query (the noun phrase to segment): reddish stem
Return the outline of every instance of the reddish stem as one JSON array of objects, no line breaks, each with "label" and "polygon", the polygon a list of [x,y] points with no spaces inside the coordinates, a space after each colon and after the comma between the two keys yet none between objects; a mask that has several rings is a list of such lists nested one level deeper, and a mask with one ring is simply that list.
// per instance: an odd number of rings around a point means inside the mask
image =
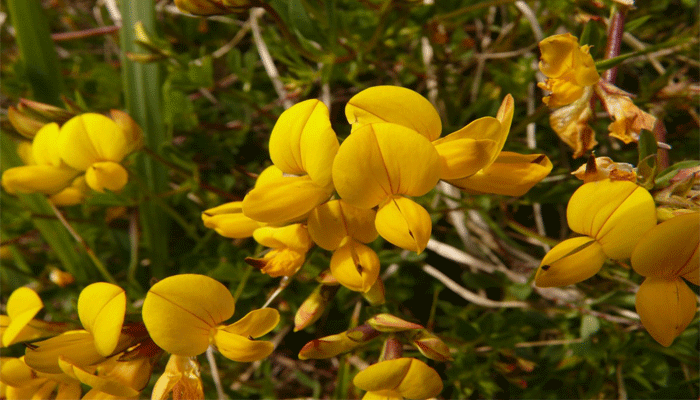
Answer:
[{"label": "reddish stem", "polygon": [[78,39],[82,39],[88,37],[106,35],[116,32],[121,28],[118,26],[113,26],[107,26],[71,32],[55,33],[51,35],[52,40],[57,41],[65,41]]},{"label": "reddish stem", "polygon": [[[620,54],[620,50],[622,39],[624,32],[624,17],[626,9],[624,8],[619,8],[613,13],[608,31],[607,42],[605,54],[605,59],[608,59],[616,57]],[[603,72],[602,79],[609,83],[614,84],[617,73],[617,67],[613,67]]]}]

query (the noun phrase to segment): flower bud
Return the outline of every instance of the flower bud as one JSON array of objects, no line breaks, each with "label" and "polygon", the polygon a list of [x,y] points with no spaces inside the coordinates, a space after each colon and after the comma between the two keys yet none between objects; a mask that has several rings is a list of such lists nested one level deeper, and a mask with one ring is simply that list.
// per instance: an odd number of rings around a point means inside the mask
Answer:
[{"label": "flower bud", "polygon": [[423,329],[423,326],[403,320],[393,315],[384,313],[376,315],[366,321],[371,327],[381,332],[396,332],[417,329]]},{"label": "flower bud", "polygon": [[412,340],[412,344],[426,357],[437,361],[445,361],[454,360],[451,356],[449,347],[438,337],[422,329]]},{"label": "flower bud", "polygon": [[294,321],[295,325],[294,332],[304,329],[318,320],[323,313],[327,306],[335,295],[339,287],[338,285],[331,286],[323,285],[319,285],[307,298],[300,306],[295,316]]}]

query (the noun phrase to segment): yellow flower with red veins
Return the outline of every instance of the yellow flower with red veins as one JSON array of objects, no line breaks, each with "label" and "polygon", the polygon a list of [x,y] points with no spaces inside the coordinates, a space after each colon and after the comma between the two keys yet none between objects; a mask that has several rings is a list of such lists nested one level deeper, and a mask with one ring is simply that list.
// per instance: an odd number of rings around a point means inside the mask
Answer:
[{"label": "yellow flower with red veins", "polygon": [[585,183],[572,195],[567,208],[567,220],[571,230],[584,236],[574,238],[563,241],[553,248],[545,255],[535,276],[535,284],[540,287],[561,286],[573,284],[589,278],[598,272],[606,259],[625,259],[630,257],[632,250],[644,233],[656,225],[656,211],[654,201],[648,191],[629,181],[613,181],[605,180]]},{"label": "yellow flower with red veins", "polygon": [[215,345],[223,356],[235,361],[250,362],[267,357],[275,346],[270,342],[253,340],[272,330],[279,321],[279,313],[275,309],[267,308],[252,311],[235,323],[227,325],[221,324],[233,315],[235,306],[233,296],[225,286],[212,278],[203,275],[183,274],[165,278],[151,287],[145,299],[142,310],[143,321],[152,340],[165,351],[181,356],[195,356],[205,352],[209,345]]},{"label": "yellow flower with red veins", "polygon": [[271,133],[269,145],[270,156],[275,168],[281,172],[278,177],[268,179],[264,182],[259,182],[245,197],[242,203],[243,214],[256,221],[274,224],[280,224],[301,219],[318,205],[328,200],[333,192],[333,183],[331,175],[331,167],[339,146],[337,138],[331,126],[327,107],[319,100],[308,100],[297,104],[282,113]]},{"label": "yellow flower with red veins", "polygon": [[436,371],[420,360],[413,358],[398,358],[379,362],[368,367],[357,374],[353,380],[353,385],[367,392],[362,400],[395,399],[407,398],[412,399],[426,399],[435,397],[442,391],[443,387],[442,379]]},{"label": "yellow flower with red veins", "polygon": [[696,295],[681,278],[683,278],[696,285],[700,284],[700,213],[695,212],[674,217],[652,228],[639,241],[631,254],[631,264],[635,271],[646,277],[637,292],[635,306],[644,327],[655,340],[664,346],[670,346],[675,338],[689,325],[695,315],[697,303]]},{"label": "yellow flower with red veins", "polygon": [[308,221],[308,231],[314,242],[323,248],[334,252],[330,262],[330,271],[339,283],[354,291],[368,292],[379,276],[380,265],[379,259],[375,252],[363,243],[369,243],[376,239],[378,235],[375,225],[375,210],[354,207],[343,200],[333,200],[317,207],[310,215]]},{"label": "yellow flower with red veins", "polygon": [[260,259],[247,257],[245,261],[251,265],[260,268],[261,272],[273,277],[286,276],[290,276],[296,273],[301,267],[305,260],[306,253],[313,245],[306,226],[299,224],[294,224],[282,227],[263,227],[256,229],[253,233],[253,237],[258,243],[273,249]]}]

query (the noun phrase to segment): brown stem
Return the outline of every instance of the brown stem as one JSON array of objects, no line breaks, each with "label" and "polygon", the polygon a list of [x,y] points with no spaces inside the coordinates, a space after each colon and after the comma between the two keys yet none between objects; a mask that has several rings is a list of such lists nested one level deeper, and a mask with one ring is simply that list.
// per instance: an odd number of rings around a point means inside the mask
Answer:
[{"label": "brown stem", "polygon": [[111,26],[107,26],[70,32],[56,33],[51,35],[52,40],[57,41],[64,41],[80,39],[86,38],[88,37],[105,35],[117,32],[121,27],[113,25]]},{"label": "brown stem", "polygon": [[[626,8],[622,7],[618,7],[614,12],[610,22],[607,39],[607,42],[605,54],[605,59],[608,59],[616,57],[620,54],[620,50],[622,39],[624,32],[624,19]],[[617,73],[617,67],[613,67],[603,72],[602,79],[609,83],[614,84]]]}]

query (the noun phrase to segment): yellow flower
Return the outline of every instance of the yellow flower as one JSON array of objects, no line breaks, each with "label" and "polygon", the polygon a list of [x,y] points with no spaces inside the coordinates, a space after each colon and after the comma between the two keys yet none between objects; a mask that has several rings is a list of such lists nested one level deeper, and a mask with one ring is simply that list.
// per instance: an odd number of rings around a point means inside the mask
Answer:
[{"label": "yellow flower", "polygon": [[[372,249],[361,243],[368,243],[376,239],[378,235],[375,225],[376,212],[371,209],[364,209],[355,207],[342,200],[332,200],[315,208],[310,215],[307,222],[310,236],[319,246],[327,250],[334,251],[330,265],[331,272],[338,282],[352,290],[366,292],[373,286],[379,275],[380,265],[378,257]],[[391,232],[390,227],[385,230]]]},{"label": "yellow flower", "polygon": [[363,398],[364,400],[394,398],[427,399],[437,396],[443,389],[442,380],[437,372],[422,361],[412,358],[399,358],[379,362],[368,367],[357,374],[353,380],[353,384],[357,387],[368,392]]},{"label": "yellow flower", "polygon": [[272,248],[262,259],[250,258],[246,258],[245,261],[250,264],[261,269],[261,272],[267,274],[272,277],[287,276],[293,275],[300,269],[304,262],[306,253],[313,245],[306,226],[299,224],[293,224],[282,227],[262,227],[257,229],[253,232],[253,236],[256,241],[264,246]]},{"label": "yellow flower", "polygon": [[380,235],[395,245],[420,253],[425,247],[429,238],[432,224],[426,210],[411,200],[402,196],[421,196],[431,190],[439,180],[440,166],[439,156],[434,147],[424,136],[413,130],[393,123],[374,123],[357,128],[342,144],[333,164],[333,179],[338,193],[345,202],[356,207],[366,209],[379,206],[375,221],[375,225]]},{"label": "yellow flower", "polygon": [[275,167],[285,175],[259,183],[246,195],[242,203],[244,215],[256,221],[274,224],[279,224],[302,219],[315,207],[328,199],[333,191],[333,182],[331,176],[331,167],[339,146],[337,138],[331,126],[327,107],[319,100],[308,100],[297,104],[281,114],[271,134],[269,143],[270,157]]},{"label": "yellow flower", "polygon": [[149,382],[153,366],[151,358],[139,358],[132,360],[120,360],[118,355],[91,367],[81,367],[70,361],[67,357],[61,356],[59,360],[59,365],[65,374],[93,388],[84,395],[83,399],[97,399],[101,398],[110,399],[138,398],[139,393]]},{"label": "yellow flower", "polygon": [[595,91],[609,115],[614,118],[614,122],[608,126],[610,133],[609,135],[623,141],[625,143],[637,142],[642,129],[653,131],[656,120],[654,116],[639,109],[631,100],[632,95],[607,82],[601,81],[595,87]]},{"label": "yellow flower", "polygon": [[644,233],[656,225],[656,213],[654,201],[649,192],[629,181],[611,181],[607,179],[584,184],[572,195],[567,208],[567,220],[571,230],[584,236],[566,240],[551,249],[544,257],[535,277],[536,285],[541,287],[562,286],[576,283],[589,278],[598,272],[607,258],[618,259],[630,258],[633,249]]},{"label": "yellow flower", "polygon": [[55,194],[67,187],[79,172],[62,161],[56,143],[60,135],[60,130],[58,124],[50,123],[41,128],[34,137],[31,147],[23,146],[18,146],[18,151],[27,165],[8,169],[2,174],[2,186],[9,193],[32,193]]},{"label": "yellow flower", "polygon": [[610,157],[595,157],[591,155],[588,160],[588,162],[580,167],[575,171],[570,173],[585,183],[604,179],[619,180],[628,180],[632,182],[637,182],[637,177],[635,169],[632,164],[614,162]]},{"label": "yellow flower", "polygon": [[538,84],[541,88],[553,92],[542,100],[550,107],[554,108],[570,104],[583,96],[584,88],[596,84],[600,78],[596,70],[594,62],[589,53],[589,46],[578,46],[578,39],[569,33],[548,37],[540,42],[541,60],[539,66],[543,74],[549,78],[545,83]]},{"label": "yellow flower", "polygon": [[241,362],[249,362],[265,358],[272,352],[274,345],[270,342],[252,340],[271,331],[279,321],[279,313],[275,309],[266,308],[252,311],[235,323],[228,325],[220,325],[234,314],[234,298],[227,288],[217,281],[204,275],[183,274],[165,278],[151,287],[145,299],[142,310],[142,317],[151,338],[161,348],[173,354],[186,357],[195,356],[204,352],[210,344],[216,345],[221,354],[230,359]]},{"label": "yellow flower", "polygon": [[151,397],[152,400],[166,400],[171,391],[174,399],[204,400],[204,396],[201,378],[200,367],[195,358],[179,356],[175,354],[171,355],[163,373],[155,383]]},{"label": "yellow flower", "polygon": [[636,295],[635,307],[645,328],[657,342],[666,347],[670,346],[675,338],[689,325],[695,315],[697,304],[696,294],[681,278],[650,277],[641,284]]},{"label": "yellow flower", "polygon": [[36,314],[43,308],[43,303],[34,290],[26,287],[21,287],[12,292],[8,299],[6,307],[7,313],[7,325],[3,322],[2,343],[2,347],[6,347],[12,344],[19,342],[35,339],[43,335],[42,331],[31,326],[31,322]]},{"label": "yellow flower", "polygon": [[115,113],[116,121],[100,114],[86,113],[75,117],[66,122],[61,128],[61,132],[55,145],[65,163],[76,170],[85,171],[86,184],[95,191],[102,192],[106,189],[113,191],[119,191],[125,186],[128,180],[128,173],[119,163],[132,151],[141,144],[140,131],[125,113]]}]

